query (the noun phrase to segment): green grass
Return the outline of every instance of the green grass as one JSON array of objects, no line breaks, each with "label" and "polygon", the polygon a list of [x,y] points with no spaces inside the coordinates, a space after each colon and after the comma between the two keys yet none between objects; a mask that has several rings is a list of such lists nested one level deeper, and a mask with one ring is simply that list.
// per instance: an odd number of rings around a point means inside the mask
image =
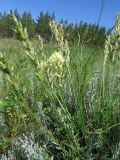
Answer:
[{"label": "green grass", "polygon": [[[70,65],[68,69],[66,66],[63,80],[60,86],[57,81],[52,89],[46,76],[39,81],[36,76],[36,69],[29,59],[26,55],[24,49],[19,41],[14,40],[0,39],[0,49],[4,54],[5,61],[13,73],[12,80],[17,83],[18,90],[14,90],[14,85],[9,83],[5,78],[11,78],[7,75],[2,73],[0,77],[0,100],[1,114],[5,116],[5,125],[1,125],[1,131],[0,135],[1,139],[0,146],[0,153],[5,154],[8,150],[12,149],[12,141],[23,134],[28,134],[32,132],[35,134],[36,142],[42,147],[46,144],[46,153],[49,157],[53,156],[56,160],[62,159],[69,160],[78,160],[82,159],[87,160],[93,159],[102,160],[113,159],[117,149],[119,153],[119,150],[120,137],[119,133],[120,129],[119,112],[119,77],[115,73],[116,69],[116,65],[107,64],[104,79],[105,79],[104,86],[104,95],[103,92],[103,72],[104,54],[102,49],[89,48],[82,46],[74,46],[70,47]],[[53,45],[45,45],[45,46],[42,52],[36,47],[37,58],[42,61],[44,57],[49,58],[50,56],[57,47]],[[34,46],[38,46],[38,43],[35,43]],[[42,107],[38,104],[42,104]]]}]

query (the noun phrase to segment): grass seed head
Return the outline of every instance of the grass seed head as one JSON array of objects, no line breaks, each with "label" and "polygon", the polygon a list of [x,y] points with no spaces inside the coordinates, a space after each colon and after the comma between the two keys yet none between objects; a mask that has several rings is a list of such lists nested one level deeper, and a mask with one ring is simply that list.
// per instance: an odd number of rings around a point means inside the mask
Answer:
[{"label": "grass seed head", "polygon": [[120,13],[118,13],[116,17],[116,20],[114,28],[114,33],[112,35],[108,36],[105,44],[105,51],[104,49],[105,57],[106,57],[112,62],[116,62],[120,60]]}]

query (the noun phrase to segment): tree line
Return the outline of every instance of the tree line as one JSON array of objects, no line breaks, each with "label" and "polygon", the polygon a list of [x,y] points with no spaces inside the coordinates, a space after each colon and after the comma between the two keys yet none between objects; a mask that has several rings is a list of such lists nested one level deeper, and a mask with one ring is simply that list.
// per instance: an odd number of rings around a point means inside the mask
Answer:
[{"label": "tree line", "polygon": [[[21,20],[23,27],[26,27],[28,31],[29,38],[34,38],[35,36],[40,34],[43,39],[47,42],[51,41],[52,35],[51,30],[49,26],[49,20],[51,19],[55,20],[55,15],[48,12],[44,13],[45,12],[40,12],[39,16],[38,16],[37,20],[34,20],[32,16],[31,12],[25,12],[21,15],[19,14],[17,10],[12,11],[11,9],[10,13],[8,13],[4,12],[5,13],[0,13],[0,37],[3,38],[17,38],[15,35],[14,31],[13,29],[15,25],[12,19],[10,14],[11,13],[14,13],[16,17],[20,20]],[[106,37],[106,35],[110,34],[110,30],[107,30],[106,27],[100,26],[96,24],[87,23],[82,21],[79,22],[81,23],[75,23],[77,24],[70,23],[66,20],[60,19],[62,20],[58,23],[62,23],[64,28],[65,37],[70,43],[74,44],[78,43],[96,47],[103,47]]]}]

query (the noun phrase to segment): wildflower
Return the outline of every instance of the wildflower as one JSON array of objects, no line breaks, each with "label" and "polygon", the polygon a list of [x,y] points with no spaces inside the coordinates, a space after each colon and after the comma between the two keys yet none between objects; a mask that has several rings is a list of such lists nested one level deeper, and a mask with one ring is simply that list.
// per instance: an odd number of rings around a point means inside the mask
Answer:
[{"label": "wildflower", "polygon": [[56,50],[50,57],[48,60],[50,66],[53,66],[57,69],[62,69],[64,64],[64,60],[65,61],[61,53],[60,52],[56,52]]},{"label": "wildflower", "polygon": [[50,26],[52,31],[55,38],[58,43],[59,48],[59,52],[63,52],[62,53],[66,62],[66,65],[69,66],[69,56],[70,52],[69,47],[67,40],[64,40],[64,34],[63,25],[61,24],[57,25],[53,19],[51,22],[50,20]]},{"label": "wildflower", "polygon": [[64,67],[65,60],[64,57],[63,57],[61,52],[59,52],[55,51],[48,59],[44,60],[39,63],[39,74],[42,79],[46,77],[51,84],[54,85],[52,84],[56,83],[56,81],[59,83],[62,76],[63,75]]}]

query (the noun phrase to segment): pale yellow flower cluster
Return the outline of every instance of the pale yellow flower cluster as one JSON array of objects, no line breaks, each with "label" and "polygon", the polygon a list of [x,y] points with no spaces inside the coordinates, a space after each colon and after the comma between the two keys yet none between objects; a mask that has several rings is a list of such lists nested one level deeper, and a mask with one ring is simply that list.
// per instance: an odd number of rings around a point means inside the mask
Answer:
[{"label": "pale yellow flower cluster", "polygon": [[65,60],[62,55],[62,53],[56,51],[49,57],[48,61],[50,65],[50,66],[54,66],[56,70],[57,69],[62,69],[64,64]]},{"label": "pale yellow flower cluster", "polygon": [[46,77],[48,78],[47,80],[49,81],[52,86],[56,83],[59,85],[61,82],[63,76],[64,68],[65,61],[64,57],[63,57],[61,52],[59,52],[55,51],[48,59],[41,61],[41,63],[39,65],[39,70],[41,77],[41,78],[45,78],[45,76],[46,75],[47,75]]},{"label": "pale yellow flower cluster", "polygon": [[53,34],[57,42],[58,42],[59,52],[62,52],[62,56],[63,55],[66,62],[66,65],[69,66],[69,56],[70,52],[69,48],[68,41],[64,39],[64,33],[63,26],[64,25],[60,24],[57,25],[53,19],[51,22],[50,20],[50,26]]}]

